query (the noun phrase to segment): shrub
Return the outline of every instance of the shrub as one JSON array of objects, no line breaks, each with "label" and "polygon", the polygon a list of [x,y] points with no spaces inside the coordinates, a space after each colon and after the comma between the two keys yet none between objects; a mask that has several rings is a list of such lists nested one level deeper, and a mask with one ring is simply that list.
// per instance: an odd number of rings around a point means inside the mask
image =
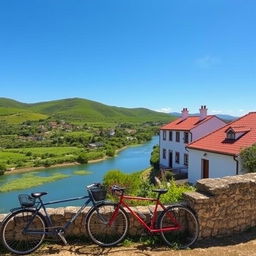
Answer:
[{"label": "shrub", "polygon": [[250,147],[243,149],[240,154],[241,155],[242,163],[243,166],[247,171],[252,172],[256,172],[256,144],[255,144]]},{"label": "shrub", "polygon": [[115,149],[111,148],[108,148],[106,151],[106,155],[112,157],[116,156],[115,155]]},{"label": "shrub", "polygon": [[159,167],[160,155],[160,149],[158,145],[157,145],[153,147],[153,150],[151,154],[150,162],[151,166],[155,168],[156,169],[160,168]]},{"label": "shrub", "polygon": [[86,153],[81,153],[77,158],[77,162],[81,164],[84,164],[88,163],[88,157]]}]

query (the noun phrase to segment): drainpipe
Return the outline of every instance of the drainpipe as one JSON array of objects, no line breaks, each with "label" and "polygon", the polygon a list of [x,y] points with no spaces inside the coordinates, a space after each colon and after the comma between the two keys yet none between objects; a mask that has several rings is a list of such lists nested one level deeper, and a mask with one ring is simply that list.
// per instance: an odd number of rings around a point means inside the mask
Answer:
[{"label": "drainpipe", "polygon": [[236,175],[240,174],[239,173],[239,162],[237,158],[239,156],[234,155],[233,158],[236,163]]}]

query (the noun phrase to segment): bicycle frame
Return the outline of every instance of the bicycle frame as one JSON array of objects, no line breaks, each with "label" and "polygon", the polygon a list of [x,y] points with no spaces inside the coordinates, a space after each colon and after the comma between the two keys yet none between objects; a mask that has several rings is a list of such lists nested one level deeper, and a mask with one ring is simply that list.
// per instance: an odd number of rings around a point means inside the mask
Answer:
[{"label": "bicycle frame", "polygon": [[[92,199],[90,195],[86,195],[86,196],[71,198],[60,200],[51,201],[44,203],[40,197],[38,199],[39,202],[37,202],[36,210],[32,217],[30,221],[24,229],[25,232],[31,234],[54,234],[56,231],[56,229],[66,230],[75,220],[81,213],[86,206],[91,202],[92,202],[94,207],[97,204]],[[53,226],[52,220],[47,212],[46,207],[44,206],[55,204],[79,200],[83,200],[84,199],[89,199],[84,202],[84,203],[70,220],[66,222],[64,226]],[[47,231],[32,230],[29,230],[29,227],[32,222],[41,209],[43,210],[47,222]],[[50,231],[48,231],[49,229],[53,229]]]},{"label": "bicycle frame", "polygon": [[[167,209],[166,208],[160,201],[158,196],[158,198],[146,198],[134,196],[129,196],[122,194],[121,193],[120,198],[118,205],[109,222],[109,225],[111,225],[118,213],[120,206],[122,206],[127,209],[140,224],[144,226],[145,229],[152,233],[162,232],[178,230],[181,228],[180,224],[176,221],[175,217],[171,214],[169,213],[168,215],[171,220],[175,226],[168,227],[162,228],[155,228],[155,226],[157,219],[157,213],[159,206],[161,207],[163,211]],[[125,201],[126,200],[150,201],[155,202],[155,206],[154,210],[153,215],[151,218],[150,225],[149,225],[133,210],[131,208]]]}]

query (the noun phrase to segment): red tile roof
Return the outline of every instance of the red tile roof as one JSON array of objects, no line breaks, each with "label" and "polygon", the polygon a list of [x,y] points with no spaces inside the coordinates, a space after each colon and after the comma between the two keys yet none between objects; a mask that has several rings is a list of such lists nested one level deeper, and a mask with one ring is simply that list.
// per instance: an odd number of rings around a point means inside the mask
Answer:
[{"label": "red tile roof", "polygon": [[228,132],[226,131],[231,130],[236,133],[246,132],[250,131],[250,128],[242,126],[235,126],[231,125],[233,126],[229,126],[227,130],[224,132]]},{"label": "red tile roof", "polygon": [[[241,149],[248,147],[255,143],[256,143],[256,112],[251,112],[246,115],[219,129],[200,139],[189,144],[187,148],[209,151],[214,152],[231,155],[239,155]],[[226,140],[226,132],[231,128],[236,132],[245,132],[242,136],[235,140]]]},{"label": "red tile roof", "polygon": [[179,130],[188,131],[205,122],[214,117],[214,115],[208,115],[207,117],[202,120],[201,121],[199,116],[193,116],[189,117],[184,120],[181,119],[183,118],[179,118],[172,122],[168,124],[161,127],[161,130]]}]

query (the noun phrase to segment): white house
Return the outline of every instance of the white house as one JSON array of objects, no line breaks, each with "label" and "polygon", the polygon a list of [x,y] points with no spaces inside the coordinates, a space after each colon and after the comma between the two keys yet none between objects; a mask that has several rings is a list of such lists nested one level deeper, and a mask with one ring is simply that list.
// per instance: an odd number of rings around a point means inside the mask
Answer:
[{"label": "white house", "polygon": [[188,144],[226,125],[225,122],[214,115],[207,115],[207,110],[206,106],[201,106],[199,116],[189,116],[188,108],[183,108],[181,113],[181,117],[174,121],[160,128],[160,166],[165,168],[176,169],[180,171],[186,172],[190,162],[189,157],[189,153],[186,148]]},{"label": "white house", "polygon": [[189,152],[190,162],[188,170],[188,181],[191,183],[195,183],[198,179],[205,178],[216,178],[241,174],[245,172],[242,167],[241,160],[239,156],[241,149],[248,147],[255,143],[256,143],[256,112],[250,112],[250,113],[230,123],[216,131],[200,139],[189,144],[187,148]]}]

